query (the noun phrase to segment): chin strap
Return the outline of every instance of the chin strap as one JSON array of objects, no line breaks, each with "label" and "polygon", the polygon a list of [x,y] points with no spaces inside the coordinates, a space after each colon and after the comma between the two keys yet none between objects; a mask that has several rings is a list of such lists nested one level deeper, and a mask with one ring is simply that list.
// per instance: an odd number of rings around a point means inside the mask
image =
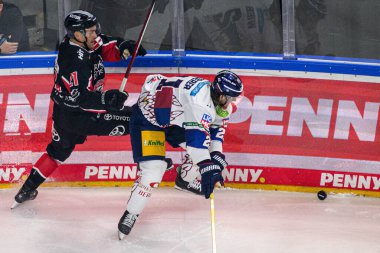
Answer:
[{"label": "chin strap", "polygon": [[76,38],[72,32],[72,34],[68,34],[70,39],[72,39],[79,43],[84,44],[84,48],[87,50],[90,50],[89,47],[88,47],[86,42],[87,42],[87,37],[85,35],[85,31],[78,31],[84,36],[85,40],[84,42],[82,42],[76,39]]}]

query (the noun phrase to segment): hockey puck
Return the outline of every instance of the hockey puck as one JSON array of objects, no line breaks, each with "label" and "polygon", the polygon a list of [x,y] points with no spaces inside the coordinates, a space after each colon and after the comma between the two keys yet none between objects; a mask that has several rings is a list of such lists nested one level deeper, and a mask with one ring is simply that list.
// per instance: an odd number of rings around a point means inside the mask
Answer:
[{"label": "hockey puck", "polygon": [[321,190],[317,193],[317,196],[319,200],[323,200],[327,198],[327,195],[325,191]]}]

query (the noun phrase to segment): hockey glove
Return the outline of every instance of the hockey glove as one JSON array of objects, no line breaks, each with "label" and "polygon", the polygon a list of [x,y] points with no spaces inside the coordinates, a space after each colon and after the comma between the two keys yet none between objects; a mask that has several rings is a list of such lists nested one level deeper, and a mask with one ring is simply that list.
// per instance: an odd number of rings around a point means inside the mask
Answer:
[{"label": "hockey glove", "polygon": [[212,162],[219,165],[223,171],[227,166],[228,164],[225,160],[225,155],[220,152],[216,151],[212,152],[210,154]]},{"label": "hockey glove", "polygon": [[[127,40],[122,42],[121,42],[119,46],[120,57],[125,60],[131,55],[134,53],[136,42],[132,40]],[[142,45],[140,43],[140,46],[138,50],[137,55],[142,56],[146,55],[147,52],[146,51]]]},{"label": "hockey glove", "polygon": [[216,183],[219,182],[223,185],[224,180],[221,174],[222,169],[221,169],[219,165],[214,163],[209,160],[208,160],[198,163],[199,169],[201,176],[201,186],[202,194],[204,194],[206,199],[208,199],[213,191]]},{"label": "hockey glove", "polygon": [[128,97],[128,93],[126,92],[120,92],[119,90],[113,89],[112,90],[108,90],[102,93],[101,98],[101,102],[104,106],[106,110],[106,111],[111,113],[113,112],[122,110],[124,108],[124,104]]}]

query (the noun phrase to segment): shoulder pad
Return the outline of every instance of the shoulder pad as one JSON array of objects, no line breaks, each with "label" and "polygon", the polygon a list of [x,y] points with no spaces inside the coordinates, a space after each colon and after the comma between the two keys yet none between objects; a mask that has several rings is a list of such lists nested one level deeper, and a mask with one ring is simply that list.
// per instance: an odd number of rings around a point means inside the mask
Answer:
[{"label": "shoulder pad", "polygon": [[163,75],[157,74],[153,74],[155,75],[148,75],[144,83],[150,84],[156,82],[165,78]]}]

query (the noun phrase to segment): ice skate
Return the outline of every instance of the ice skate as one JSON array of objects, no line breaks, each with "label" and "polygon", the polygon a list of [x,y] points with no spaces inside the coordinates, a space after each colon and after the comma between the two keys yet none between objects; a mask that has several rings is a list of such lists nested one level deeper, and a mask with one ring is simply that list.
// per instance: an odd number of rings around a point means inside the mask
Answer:
[{"label": "ice skate", "polygon": [[174,167],[174,166],[173,162],[171,158],[166,158],[164,159],[167,164],[166,171],[167,172],[173,169]]},{"label": "ice skate", "polygon": [[133,227],[138,217],[138,215],[131,214],[127,211],[126,210],[120,219],[118,225],[118,232],[119,240],[122,240],[125,236],[129,234]]},{"label": "ice skate", "polygon": [[20,205],[22,203],[29,200],[34,200],[36,197],[38,193],[39,192],[35,189],[25,189],[25,187],[23,186],[16,195],[15,198],[15,202],[12,204],[11,209],[13,209]]},{"label": "ice skate", "polygon": [[179,190],[185,191],[193,193],[200,195],[202,195],[201,188],[201,183],[199,180],[195,179],[191,182],[190,183],[185,181],[181,178],[181,173],[178,173],[176,178],[175,181],[175,188]]}]

